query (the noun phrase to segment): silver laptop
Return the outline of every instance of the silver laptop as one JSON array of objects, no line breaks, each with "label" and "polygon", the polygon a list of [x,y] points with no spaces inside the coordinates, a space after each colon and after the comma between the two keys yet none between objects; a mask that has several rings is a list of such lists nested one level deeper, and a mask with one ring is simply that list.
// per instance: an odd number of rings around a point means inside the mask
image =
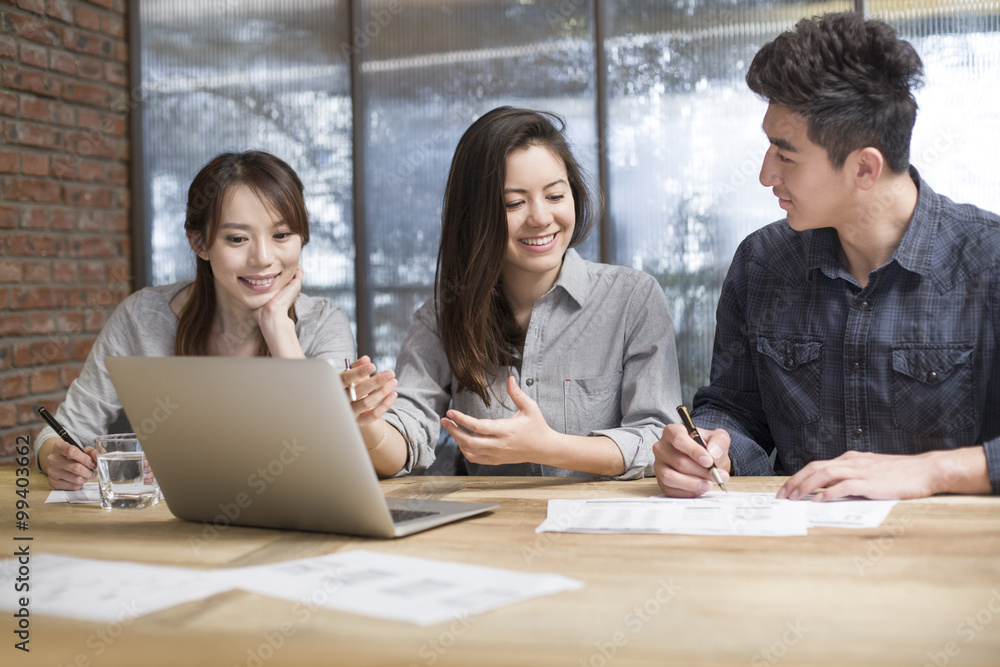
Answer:
[{"label": "silver laptop", "polygon": [[170,511],[183,520],[389,538],[399,537],[494,509],[498,505],[384,496],[340,380],[338,367],[328,359],[291,360],[264,358],[196,357],[108,357],[105,362],[132,428],[137,432]]}]

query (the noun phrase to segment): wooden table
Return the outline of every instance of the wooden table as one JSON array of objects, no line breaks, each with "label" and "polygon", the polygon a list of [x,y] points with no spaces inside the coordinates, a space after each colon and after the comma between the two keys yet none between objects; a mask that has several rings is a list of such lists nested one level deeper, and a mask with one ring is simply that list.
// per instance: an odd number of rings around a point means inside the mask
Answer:
[{"label": "wooden table", "polygon": [[[30,654],[15,650],[11,616],[1,626],[3,665],[268,665],[562,665],[600,667],[615,665],[860,665],[1000,665],[1000,498],[944,497],[900,503],[879,529],[812,529],[807,537],[763,538],[535,533],[550,498],[645,497],[658,492],[654,481],[589,482],[552,478],[411,477],[382,482],[386,494],[500,503],[494,513],[397,540],[382,541],[331,535],[230,527],[197,550],[190,545],[204,538],[205,525],[177,521],[163,504],[147,510],[106,512],[95,506],[42,504],[49,489],[46,478],[35,471],[30,478],[32,552],[202,568],[265,564],[358,548],[527,571],[561,573],[587,582],[583,589],[530,600],[462,620],[424,628],[317,608],[305,614],[292,603],[235,590],[119,624],[102,624],[32,616]],[[13,468],[0,470],[0,506],[7,554],[13,552],[15,485]],[[782,484],[780,478],[735,478],[730,490],[774,491]]]}]

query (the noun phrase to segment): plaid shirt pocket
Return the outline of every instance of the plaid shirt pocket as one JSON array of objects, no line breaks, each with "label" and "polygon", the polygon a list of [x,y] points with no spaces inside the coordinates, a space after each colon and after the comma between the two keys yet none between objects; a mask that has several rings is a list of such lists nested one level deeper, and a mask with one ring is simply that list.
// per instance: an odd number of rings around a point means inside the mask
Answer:
[{"label": "plaid shirt pocket", "polygon": [[769,418],[778,420],[790,426],[799,426],[818,420],[821,413],[822,341],[814,339],[761,337],[757,341],[757,351],[760,355],[759,364],[760,389],[763,406]]},{"label": "plaid shirt pocket", "polygon": [[974,382],[973,345],[908,345],[894,346],[892,353],[892,411],[894,424],[902,429],[930,436],[945,436],[977,426]]}]

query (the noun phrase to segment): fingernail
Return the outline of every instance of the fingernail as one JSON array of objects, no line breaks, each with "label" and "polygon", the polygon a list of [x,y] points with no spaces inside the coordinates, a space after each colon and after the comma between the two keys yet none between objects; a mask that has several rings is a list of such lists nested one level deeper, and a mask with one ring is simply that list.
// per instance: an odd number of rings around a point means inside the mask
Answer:
[{"label": "fingernail", "polygon": [[797,500],[800,496],[801,495],[799,491],[798,490],[794,490],[788,495],[788,499],[793,500]]},{"label": "fingernail", "polygon": [[703,493],[708,492],[711,488],[711,483],[707,481],[703,481],[699,483],[698,489],[699,493]]},{"label": "fingernail", "polygon": [[698,458],[700,464],[704,467],[708,467],[712,465],[713,461],[709,456],[703,455]]},{"label": "fingernail", "polygon": [[717,459],[721,456],[722,452],[718,446],[714,445],[710,445],[708,448],[709,453],[711,454],[713,458]]}]

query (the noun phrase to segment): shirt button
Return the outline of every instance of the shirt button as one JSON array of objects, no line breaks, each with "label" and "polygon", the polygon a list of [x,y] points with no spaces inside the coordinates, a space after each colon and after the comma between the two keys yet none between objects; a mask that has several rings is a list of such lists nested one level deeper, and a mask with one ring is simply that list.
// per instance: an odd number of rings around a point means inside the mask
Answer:
[{"label": "shirt button", "polygon": [[860,368],[860,364],[857,362],[853,362],[849,364],[849,369],[854,372],[857,372]]},{"label": "shirt button", "polygon": [[860,428],[858,428],[854,430],[852,434],[855,439],[861,438],[864,434],[863,430]]},{"label": "shirt button", "polygon": [[534,384],[534,379],[532,378],[528,378],[525,380],[525,384],[530,387],[531,386]]},{"label": "shirt button", "polygon": [[927,373],[926,379],[928,383],[933,383],[937,381],[938,377],[937,373],[933,371],[931,371]]},{"label": "shirt button", "polygon": [[858,306],[860,310],[865,311],[869,310],[871,306],[869,302],[867,301],[862,301]]},{"label": "shirt button", "polygon": [[790,357],[785,359],[784,363],[784,367],[787,369],[791,369],[795,366],[795,362],[793,358]]}]

